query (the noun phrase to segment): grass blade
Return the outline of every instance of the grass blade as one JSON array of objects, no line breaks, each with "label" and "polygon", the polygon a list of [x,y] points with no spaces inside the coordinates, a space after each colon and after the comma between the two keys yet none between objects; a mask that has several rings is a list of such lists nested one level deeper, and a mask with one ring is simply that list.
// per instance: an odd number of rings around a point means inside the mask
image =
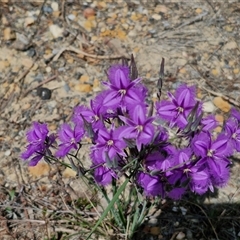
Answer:
[{"label": "grass blade", "polygon": [[105,210],[100,218],[95,225],[90,233],[87,237],[86,240],[88,240],[97,228],[101,223],[113,206],[114,204],[118,199],[120,195],[125,188],[130,179],[128,177],[125,181],[120,187],[116,193],[106,209]]}]

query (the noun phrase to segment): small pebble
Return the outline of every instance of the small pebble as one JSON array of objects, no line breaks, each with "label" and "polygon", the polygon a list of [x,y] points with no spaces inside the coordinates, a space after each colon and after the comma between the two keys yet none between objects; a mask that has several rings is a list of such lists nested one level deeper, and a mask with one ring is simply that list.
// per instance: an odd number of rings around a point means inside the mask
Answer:
[{"label": "small pebble", "polygon": [[179,222],[177,221],[175,222],[174,223],[174,227],[178,227],[179,226]]},{"label": "small pebble", "polygon": [[193,234],[191,230],[189,228],[187,231],[187,239],[192,239],[193,238]]},{"label": "small pebble", "polygon": [[54,11],[58,11],[59,9],[58,3],[56,2],[52,2],[51,5],[52,10]]},{"label": "small pebble", "polygon": [[132,30],[128,33],[128,36],[133,37],[135,37],[137,35],[137,31],[134,29]]},{"label": "small pebble", "polygon": [[64,85],[65,86],[63,86],[65,91],[68,92],[70,91],[70,87],[69,86],[66,82]]},{"label": "small pebble", "polygon": [[68,168],[67,168],[63,171],[62,176],[63,174],[63,178],[67,178],[76,177],[77,172],[72,169]]},{"label": "small pebble", "polygon": [[43,100],[49,100],[51,97],[52,91],[50,89],[42,87],[41,87],[37,89],[37,96],[38,96]]},{"label": "small pebble", "polygon": [[182,215],[186,215],[187,211],[187,209],[183,207],[180,207],[182,214]]},{"label": "small pebble", "polygon": [[47,68],[46,66],[46,72],[49,73],[50,73],[52,69],[50,69],[52,68],[48,66]]},{"label": "small pebble", "polygon": [[35,48],[31,47],[30,47],[27,52],[27,55],[30,57],[34,57],[36,54]]},{"label": "small pebble", "polygon": [[31,41],[27,38],[29,37],[27,37],[23,34],[19,33],[16,33],[17,39],[18,40],[24,44],[24,45],[28,45],[30,42]]},{"label": "small pebble", "polygon": [[177,236],[176,237],[177,240],[181,240],[185,238],[185,234],[183,232],[179,232]]},{"label": "small pebble", "polygon": [[34,77],[34,80],[39,82],[43,80],[44,77],[43,76],[40,72],[38,75]]},{"label": "small pebble", "polygon": [[90,8],[86,8],[83,13],[83,16],[86,18],[88,18],[92,16],[95,16],[96,13],[95,13],[94,9]]},{"label": "small pebble", "polygon": [[173,207],[172,210],[174,212],[178,212],[178,207]]},{"label": "small pebble", "polygon": [[203,111],[209,113],[213,113],[216,109],[216,108],[212,101],[207,101],[209,102],[204,102],[203,105]]},{"label": "small pebble", "polygon": [[213,99],[213,103],[216,104],[214,105],[223,111],[224,112],[229,112],[231,108],[231,106],[228,102],[224,100],[220,97],[216,97]]},{"label": "small pebble", "polygon": [[73,20],[77,17],[73,14],[70,14],[67,16],[69,20]]},{"label": "small pebble", "polygon": [[43,8],[43,12],[46,13],[52,13],[53,11],[53,9],[49,6],[45,6],[44,4]]},{"label": "small pebble", "polygon": [[64,29],[59,27],[58,25],[53,24],[49,26],[49,29],[52,34],[54,38],[62,37],[63,35],[63,33]]},{"label": "small pebble", "polygon": [[159,14],[153,14],[152,17],[154,20],[161,20],[161,15]]},{"label": "small pebble", "polygon": [[87,92],[87,93],[92,91],[92,86],[89,84],[79,84],[74,87],[74,88],[76,91],[83,92]]},{"label": "small pebble", "polygon": [[9,149],[10,150],[5,151],[4,155],[6,156],[10,156],[11,154],[11,150]]},{"label": "small pebble", "polygon": [[61,72],[65,72],[66,70],[66,68],[65,67],[62,67],[58,68],[58,71]]},{"label": "small pebble", "polygon": [[89,76],[87,75],[81,75],[80,80],[81,83],[84,83],[89,81]]},{"label": "small pebble", "polygon": [[8,27],[9,28],[5,28],[3,31],[3,36],[4,40],[9,41],[7,40],[12,40],[16,39],[16,35],[14,31],[10,28]]},{"label": "small pebble", "polygon": [[28,17],[25,19],[24,26],[26,27],[32,25],[35,21],[36,20],[32,17]]},{"label": "small pebble", "polygon": [[23,66],[28,68],[32,67],[33,63],[33,60],[29,58],[23,58],[21,59],[22,63]]}]

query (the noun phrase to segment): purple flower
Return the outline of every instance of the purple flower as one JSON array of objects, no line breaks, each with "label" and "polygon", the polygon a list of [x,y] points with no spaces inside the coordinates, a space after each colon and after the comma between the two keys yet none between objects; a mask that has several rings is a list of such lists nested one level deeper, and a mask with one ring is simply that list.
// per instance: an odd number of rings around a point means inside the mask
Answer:
[{"label": "purple flower", "polygon": [[141,146],[144,145],[148,144],[153,140],[154,134],[154,127],[152,123],[154,119],[154,117],[146,117],[146,110],[141,105],[137,105],[133,110],[133,113],[131,113],[131,119],[121,116],[118,117],[127,125],[125,129],[125,130],[122,131],[121,135],[125,138],[132,138],[136,139],[136,144],[137,148],[140,152]]},{"label": "purple flower", "polygon": [[229,138],[229,143],[235,150],[239,152],[240,150],[240,130],[238,122],[235,118],[231,118],[227,120],[225,124],[224,129],[226,133]]},{"label": "purple flower", "polygon": [[195,95],[196,95],[195,91],[195,87],[188,87],[184,84],[179,87],[176,91],[175,96],[170,93],[168,93],[168,95],[171,101],[160,101],[162,102],[156,104],[156,107],[158,115],[163,119],[169,122],[171,127],[177,126],[182,129],[187,125],[187,118],[192,109],[195,105],[196,104]]},{"label": "purple flower", "polygon": [[152,176],[148,174],[141,172],[140,172],[137,177],[137,181],[139,185],[143,188],[144,192],[147,196],[159,196],[164,197],[165,195],[164,186],[163,188],[163,183],[160,178],[160,176]]},{"label": "purple flower", "polygon": [[231,116],[237,119],[238,122],[240,122],[240,112],[234,108],[232,108],[231,111]]},{"label": "purple flower", "polygon": [[42,124],[34,121],[32,129],[30,129],[27,133],[27,139],[29,143],[25,152],[22,153],[21,156],[24,160],[28,160],[31,156],[32,157],[29,162],[29,166],[34,166],[45,156],[51,154],[51,152],[49,148],[52,146],[55,141],[56,137],[52,134],[48,136],[49,131],[46,124]]},{"label": "purple flower", "polygon": [[59,146],[59,148],[57,152],[56,151],[56,156],[61,157],[63,157],[67,155],[72,148],[76,149],[77,150],[79,146],[78,145],[82,138],[84,134],[84,132],[83,128],[79,125],[75,125],[74,129],[72,130],[70,126],[68,124],[64,123],[61,127],[58,133],[58,136],[61,142],[62,142]]},{"label": "purple flower", "polygon": [[159,145],[160,143],[162,144],[167,142],[168,138],[168,134],[166,130],[166,129],[161,126],[157,126],[156,129],[155,133],[154,142],[155,145]]},{"label": "purple flower", "polygon": [[112,182],[112,178],[117,178],[117,175],[114,170],[119,170],[118,166],[121,162],[122,161],[118,155],[112,156],[113,155],[108,155],[108,159],[106,159],[106,154],[104,155],[105,152],[103,148],[92,148],[91,151],[90,156],[91,158],[93,163],[91,168],[95,169],[94,170],[94,178],[97,183],[101,185],[105,186],[111,183]]},{"label": "purple flower", "polygon": [[38,122],[33,122],[33,128],[31,129],[27,132],[27,139],[29,143],[34,144],[44,143],[45,140],[49,132],[48,127],[47,129],[47,124],[42,124]]},{"label": "purple flower", "polygon": [[210,115],[202,119],[201,123],[203,126],[202,130],[205,131],[210,131],[214,129],[219,125],[218,122],[213,115]]},{"label": "purple flower", "polygon": [[121,133],[124,127],[120,127],[115,129],[113,125],[112,126],[109,131],[105,128],[99,129],[95,146],[93,146],[93,150],[98,149],[103,150],[102,153],[102,158],[105,159],[106,155],[106,151],[110,157],[114,157],[117,153],[118,154],[122,156],[125,156],[124,149],[126,147],[126,143],[125,142],[121,136]]},{"label": "purple flower", "polygon": [[186,188],[180,187],[176,188],[175,188],[168,192],[168,197],[174,200],[180,200],[185,193],[186,192]]},{"label": "purple flower", "polygon": [[209,132],[202,132],[194,137],[191,143],[191,146],[196,156],[207,157],[211,158],[212,159],[221,159],[231,155],[232,153],[232,147],[229,147],[228,141],[228,137],[224,134],[220,134],[215,141],[212,141],[211,136]]},{"label": "purple flower", "polygon": [[225,134],[220,134],[216,140],[212,141],[210,133],[205,133],[203,132],[193,138],[192,145],[193,150],[196,155],[201,157],[196,166],[207,166],[208,172],[213,183],[217,186],[225,186],[229,178],[229,168],[228,168],[230,161],[226,158],[232,154],[232,146],[228,145],[229,139]]},{"label": "purple flower", "polygon": [[156,151],[151,153],[146,157],[146,158],[144,162],[147,170],[150,171],[162,170],[162,164],[163,162],[166,158],[163,153]]},{"label": "purple flower", "polygon": [[105,186],[111,183],[112,181],[113,175],[112,170],[109,169],[103,166],[101,166],[97,167],[94,171],[94,178],[97,183],[103,186]]},{"label": "purple flower", "polygon": [[214,185],[218,187],[222,187],[226,185],[227,184],[230,177],[229,163],[221,159],[217,160],[219,161],[209,161],[208,164],[209,168],[209,172],[211,176],[211,180]]},{"label": "purple flower", "polygon": [[185,167],[185,166],[190,164],[191,162],[191,160],[190,160],[193,153],[191,149],[191,148],[187,147],[189,148],[179,149],[181,150],[176,150],[176,152],[173,157],[175,166],[177,166],[181,168],[181,167]]},{"label": "purple flower", "polygon": [[103,121],[103,116],[101,110],[101,103],[100,101],[97,105],[96,102],[96,101],[91,100],[90,103],[90,108],[87,107],[82,105],[78,106],[74,108],[74,113],[72,119],[72,121],[76,124],[83,125],[84,121],[83,120],[83,116],[87,122],[91,124],[93,129],[98,129],[103,127],[104,126]]},{"label": "purple flower", "polygon": [[129,73],[129,67],[126,66],[116,65],[110,68],[108,72],[110,82],[102,82],[111,90],[109,91],[108,91],[103,102],[103,106],[108,107],[116,105],[126,106],[131,105],[141,104],[143,103],[146,96],[146,91],[147,93],[147,89],[138,83],[142,80],[139,78],[135,79],[137,80],[132,81],[130,80]]},{"label": "purple flower", "polygon": [[168,181],[171,185],[175,185],[177,184],[181,186],[185,183],[187,179],[187,175],[184,173],[188,172],[189,168],[191,168],[193,164],[191,159],[192,155],[193,154],[191,149],[189,148],[183,148],[185,149],[176,150],[174,155],[172,157],[172,163],[173,161],[171,173],[173,173],[168,177]]},{"label": "purple flower", "polygon": [[204,166],[195,166],[191,168],[189,173],[190,181],[190,187],[191,191],[201,195],[205,193],[209,190],[214,191],[214,189],[211,181],[209,172],[208,168],[203,165]]}]

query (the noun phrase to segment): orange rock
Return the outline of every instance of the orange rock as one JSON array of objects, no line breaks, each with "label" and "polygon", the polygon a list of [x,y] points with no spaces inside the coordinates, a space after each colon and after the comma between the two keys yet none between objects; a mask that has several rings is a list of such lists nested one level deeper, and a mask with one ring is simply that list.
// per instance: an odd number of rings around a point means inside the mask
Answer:
[{"label": "orange rock", "polygon": [[94,21],[86,20],[84,23],[84,27],[89,33],[91,31],[95,24],[94,25]]},{"label": "orange rock", "polygon": [[224,122],[224,118],[223,115],[219,114],[217,114],[216,113],[215,118],[220,124]]},{"label": "orange rock", "polygon": [[89,81],[89,76],[87,75],[82,75],[80,78],[80,82],[83,83],[85,83]]},{"label": "orange rock", "polygon": [[194,11],[198,14],[202,13],[202,9],[200,8],[198,8]]},{"label": "orange rock", "polygon": [[69,178],[77,176],[76,175],[76,171],[74,171],[74,170],[70,168],[66,168],[63,172],[63,177],[65,178]]},{"label": "orange rock", "polygon": [[198,88],[197,91],[197,97],[200,99],[202,99],[203,95],[202,97],[202,93],[201,89]]},{"label": "orange rock", "polygon": [[214,130],[214,132],[219,133],[223,132],[222,131],[222,127],[220,126],[216,127]]},{"label": "orange rock", "polygon": [[15,32],[10,28],[8,27],[4,29],[3,32],[3,36],[4,40],[9,41],[7,40],[12,40],[16,39],[16,35]]},{"label": "orange rock", "polygon": [[83,16],[88,19],[89,17],[94,16],[96,15],[94,14],[96,14],[94,9],[92,8],[86,8],[83,12]]},{"label": "orange rock", "polygon": [[229,112],[231,108],[231,105],[226,101],[221,98],[223,97],[215,97],[213,101],[213,102],[215,105],[217,107],[224,112]]},{"label": "orange rock", "polygon": [[89,84],[79,84],[74,87],[74,88],[76,91],[83,92],[87,92],[87,93],[92,91],[92,86]]},{"label": "orange rock", "polygon": [[234,74],[238,74],[240,70],[238,69],[240,68],[234,68],[233,71]]},{"label": "orange rock", "polygon": [[31,175],[35,177],[39,177],[45,175],[47,175],[49,173],[50,169],[49,165],[45,162],[44,161],[40,161],[37,165],[33,167],[29,167],[28,169],[30,174]]},{"label": "orange rock", "polygon": [[219,75],[219,70],[217,69],[213,69],[212,68],[211,73],[216,76],[217,75]]},{"label": "orange rock", "polygon": [[180,68],[179,73],[184,74],[186,73],[186,68],[182,67],[184,68]]},{"label": "orange rock", "polygon": [[107,6],[107,5],[105,1],[100,1],[102,2],[98,2],[98,8],[100,9],[108,7]]}]

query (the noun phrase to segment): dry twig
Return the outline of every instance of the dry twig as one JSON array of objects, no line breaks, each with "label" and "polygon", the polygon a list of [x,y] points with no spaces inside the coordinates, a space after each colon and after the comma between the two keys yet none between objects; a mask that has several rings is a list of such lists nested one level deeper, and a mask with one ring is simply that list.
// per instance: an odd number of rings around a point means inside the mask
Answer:
[{"label": "dry twig", "polygon": [[208,89],[202,86],[199,87],[202,89],[203,89],[211,94],[215,96],[221,97],[222,99],[227,101],[232,104],[238,107],[240,107],[240,103],[239,103],[235,100],[227,96],[222,94]]},{"label": "dry twig", "polygon": [[217,233],[211,221],[206,213],[202,207],[197,204],[193,202],[186,201],[186,202],[194,205],[200,209],[207,219],[214,233],[217,240],[219,240],[218,234]]},{"label": "dry twig", "polygon": [[[81,54],[87,57],[89,57],[97,59],[119,59],[124,57],[126,58],[130,58],[122,55],[102,56],[101,56],[93,54],[90,54],[83,51],[72,46],[66,46],[68,47],[64,47],[61,49],[59,51],[55,56],[53,59],[53,61],[57,61],[60,56],[61,56],[64,51],[69,51],[77,53],[77,54]],[[50,59],[55,55],[52,55],[48,58]]]},{"label": "dry twig", "polygon": [[58,76],[56,75],[54,75],[46,79],[40,83],[36,86],[27,90],[26,91],[23,95],[23,97],[26,97],[29,93],[30,92],[36,89],[44,84],[45,84],[53,80]]}]

